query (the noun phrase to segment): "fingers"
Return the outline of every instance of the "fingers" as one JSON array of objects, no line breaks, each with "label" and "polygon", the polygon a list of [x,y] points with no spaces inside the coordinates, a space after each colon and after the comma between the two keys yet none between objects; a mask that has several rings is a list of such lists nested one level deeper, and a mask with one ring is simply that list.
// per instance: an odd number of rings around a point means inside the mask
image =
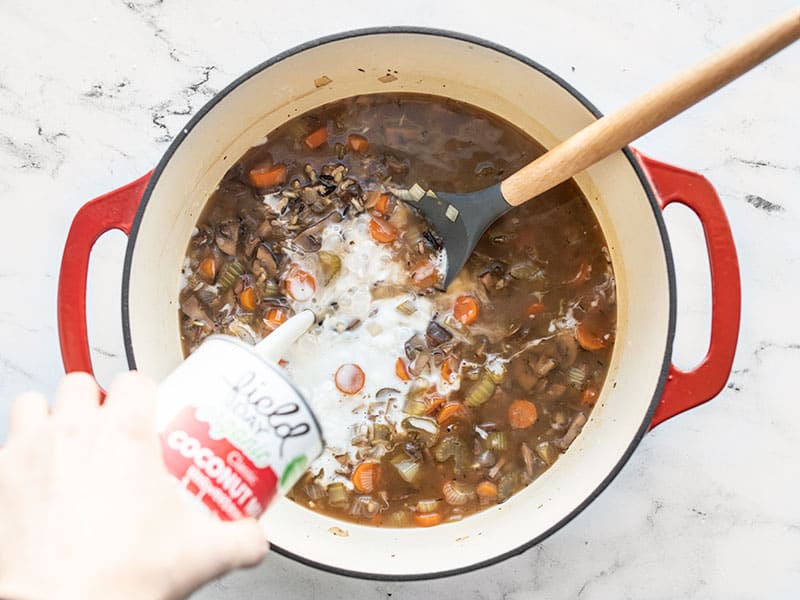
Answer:
[{"label": "fingers", "polygon": [[126,431],[139,434],[149,434],[155,431],[155,411],[156,389],[155,383],[144,375],[131,371],[117,376],[111,384],[105,403],[104,409],[106,413],[116,424]]},{"label": "fingers", "polygon": [[14,401],[11,406],[9,418],[9,439],[32,432],[39,428],[46,419],[48,415],[48,404],[45,396],[37,392],[27,392],[17,397]]},{"label": "fingers", "polygon": [[75,372],[67,375],[63,378],[57,389],[53,404],[52,412],[54,419],[70,426],[78,427],[92,416],[99,409],[100,391],[93,377],[87,373]]},{"label": "fingers", "polygon": [[220,574],[234,569],[254,566],[261,562],[267,554],[269,547],[262,529],[256,520],[248,518],[229,522],[215,521],[210,524],[209,533],[210,539],[206,548],[213,549],[212,560],[216,560],[215,570]]}]

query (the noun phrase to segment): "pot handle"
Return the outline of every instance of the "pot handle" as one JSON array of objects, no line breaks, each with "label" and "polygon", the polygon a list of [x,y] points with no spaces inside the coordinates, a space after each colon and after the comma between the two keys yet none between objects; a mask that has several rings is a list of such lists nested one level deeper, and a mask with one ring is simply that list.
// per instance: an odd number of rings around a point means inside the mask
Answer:
[{"label": "pot handle", "polygon": [[671,203],[678,202],[692,210],[701,222],[707,247],[711,278],[712,313],[710,342],[707,353],[697,367],[690,371],[681,371],[671,364],[659,404],[652,419],[650,429],[680,413],[706,402],[714,397],[723,389],[731,370],[739,332],[741,306],[741,290],[738,260],[731,229],[720,199],[710,182],[702,175],[651,159],[635,151],[657,193],[662,210]]},{"label": "pot handle", "polygon": [[151,175],[149,173],[136,180],[88,202],[79,209],[72,222],[65,245],[59,276],[57,302],[59,340],[65,372],[81,371],[93,374],[87,329],[86,312],[86,288],[90,253],[97,240],[106,232],[116,229],[128,235],[140,201]]}]

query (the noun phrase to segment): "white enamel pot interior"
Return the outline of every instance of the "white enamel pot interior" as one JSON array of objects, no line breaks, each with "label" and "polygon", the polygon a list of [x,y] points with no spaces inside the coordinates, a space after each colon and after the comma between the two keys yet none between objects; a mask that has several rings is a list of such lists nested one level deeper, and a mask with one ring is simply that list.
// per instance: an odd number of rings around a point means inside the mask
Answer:
[{"label": "white enamel pot interior", "polygon": [[[597,111],[566,83],[535,63],[484,41],[440,31],[385,29],[353,32],[307,44],[271,59],[240,78],[206,105],[176,139],[154,173],[141,204],[129,240],[123,278],[123,323],[130,366],[161,379],[182,360],[178,315],[179,275],[192,230],[206,200],[229,167],[254,143],[283,122],[319,105],[358,94],[406,91],[446,96],[475,105],[504,118],[549,148],[597,118]],[[489,564],[528,548],[554,531],[585,507],[614,477],[645,432],[660,395],[670,355],[674,321],[671,258],[663,224],[653,194],[630,151],[616,153],[576,178],[605,232],[617,280],[619,314],[617,338],[607,381],[585,430],[554,467],[509,501],[458,522],[425,529],[385,529],[355,525],[323,516],[282,498],[274,502],[263,519],[267,535],[276,550],[315,566],[342,573],[372,578],[411,579],[449,575]],[[348,536],[333,535],[333,526],[346,531]]]}]

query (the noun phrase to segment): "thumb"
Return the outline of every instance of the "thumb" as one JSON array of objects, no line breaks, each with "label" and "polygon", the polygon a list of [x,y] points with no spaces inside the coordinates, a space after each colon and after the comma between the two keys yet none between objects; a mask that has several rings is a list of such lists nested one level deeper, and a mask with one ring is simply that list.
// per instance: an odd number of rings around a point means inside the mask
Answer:
[{"label": "thumb", "polygon": [[209,541],[208,548],[213,548],[212,554],[218,559],[218,568],[224,571],[254,566],[261,562],[267,554],[269,546],[262,528],[255,519],[249,518],[235,521],[215,521],[209,529]]}]

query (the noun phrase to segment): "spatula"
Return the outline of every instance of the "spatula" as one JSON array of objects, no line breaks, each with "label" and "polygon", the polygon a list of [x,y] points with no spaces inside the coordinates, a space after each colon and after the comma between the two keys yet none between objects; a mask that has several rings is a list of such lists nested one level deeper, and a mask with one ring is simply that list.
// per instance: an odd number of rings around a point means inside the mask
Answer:
[{"label": "spatula", "polygon": [[392,189],[397,197],[415,206],[428,221],[441,240],[448,257],[444,286],[448,286],[460,271],[483,233],[498,218],[512,208],[523,204],[596,163],[700,101],[800,38],[800,8],[752,36],[717,53],[649,91],[617,111],[601,118],[573,135],[495,186],[464,194],[457,194],[426,190],[417,184],[408,189]]}]

